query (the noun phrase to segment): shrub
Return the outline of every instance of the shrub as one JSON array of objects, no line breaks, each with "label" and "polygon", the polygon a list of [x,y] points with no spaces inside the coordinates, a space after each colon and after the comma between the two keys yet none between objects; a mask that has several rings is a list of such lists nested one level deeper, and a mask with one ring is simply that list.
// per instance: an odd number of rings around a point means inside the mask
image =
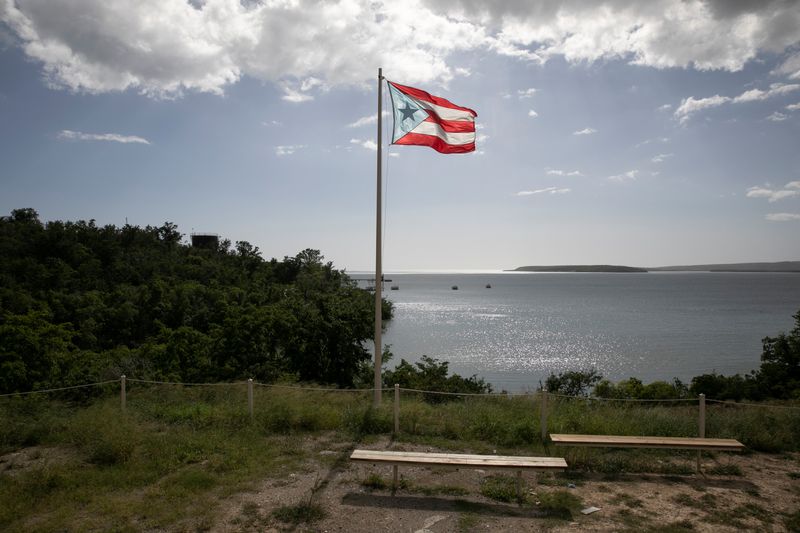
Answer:
[{"label": "shrub", "polygon": [[600,381],[603,377],[594,369],[586,371],[569,371],[556,374],[550,374],[545,383],[548,392],[550,392],[572,396],[588,396],[589,390]]}]

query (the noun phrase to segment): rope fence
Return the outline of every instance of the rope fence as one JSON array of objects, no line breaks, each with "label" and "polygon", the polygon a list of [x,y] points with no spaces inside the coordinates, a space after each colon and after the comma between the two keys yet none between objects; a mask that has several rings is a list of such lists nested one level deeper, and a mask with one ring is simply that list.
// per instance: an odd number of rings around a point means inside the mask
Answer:
[{"label": "rope fence", "polygon": [[[575,400],[595,403],[608,402],[625,402],[629,405],[638,404],[671,403],[697,403],[698,436],[705,437],[706,423],[706,402],[726,406],[769,408],[800,411],[800,406],[790,406],[727,401],[723,400],[708,399],[702,394],[695,398],[636,399],[628,398],[602,398],[549,392],[545,389],[518,393],[464,393],[405,388],[397,384],[392,388],[381,388],[383,392],[395,391],[392,406],[395,434],[400,433],[400,416],[401,392],[434,396],[510,398],[517,396],[533,398],[538,408],[539,422],[542,442],[546,441],[548,434],[548,417],[553,408],[548,406],[550,400]],[[129,378],[123,375],[118,379],[86,384],[14,393],[0,394],[1,397],[28,396],[120,383],[120,407],[125,412],[127,405],[127,382],[148,385],[200,387],[206,386],[219,387],[236,387],[247,386],[247,398],[248,412],[251,420],[255,418],[255,407],[254,386],[267,389],[305,392],[342,393],[371,393],[375,390],[371,388],[351,389],[324,387],[307,387],[292,385],[257,383],[251,378],[246,381],[206,383],[188,382],[175,382]]]},{"label": "rope fence", "polygon": [[[210,386],[218,387],[251,385],[267,388],[313,392],[374,393],[375,388],[357,388],[309,387],[298,385],[273,384],[257,382],[252,380],[232,382],[179,382],[139,379],[123,376],[119,378],[98,382],[62,387],[0,394],[0,397],[8,397],[50,393],[105,385],[120,382],[191,387]],[[397,387],[381,388],[382,392],[396,391],[432,395],[463,397],[489,397],[500,398],[520,396],[525,397],[541,395],[543,390],[516,392],[482,393],[465,393]],[[674,398],[652,399],[620,398],[609,398],[592,396],[572,395],[543,391],[550,397],[595,402],[661,403],[670,402],[697,402],[699,398]],[[789,406],[730,401],[707,398],[706,402],[732,406],[768,408],[800,410],[800,406]]]},{"label": "rope fence", "polygon": [[114,380],[109,380],[101,382],[77,385],[64,387],[22,392],[0,394],[0,397],[4,397],[21,396],[47,393],[84,388],[99,386],[112,383],[119,382],[119,378]]},{"label": "rope fence", "polygon": [[661,403],[666,402],[694,402],[698,401],[697,398],[678,398],[656,399],[646,399],[624,398],[609,398],[590,396],[567,395],[558,393],[548,392],[548,395],[561,398],[574,399],[590,401],[627,402],[642,402],[640,403],[655,402]]}]

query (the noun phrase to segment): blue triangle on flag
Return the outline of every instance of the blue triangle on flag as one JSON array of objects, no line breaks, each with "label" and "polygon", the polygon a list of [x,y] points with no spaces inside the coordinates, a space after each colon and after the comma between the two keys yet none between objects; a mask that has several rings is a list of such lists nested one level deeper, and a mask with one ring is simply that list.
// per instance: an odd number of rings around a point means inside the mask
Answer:
[{"label": "blue triangle on flag", "polygon": [[388,84],[392,100],[394,120],[393,142],[398,140],[409,132],[414,129],[430,115],[411,98],[400,92],[390,84]]}]

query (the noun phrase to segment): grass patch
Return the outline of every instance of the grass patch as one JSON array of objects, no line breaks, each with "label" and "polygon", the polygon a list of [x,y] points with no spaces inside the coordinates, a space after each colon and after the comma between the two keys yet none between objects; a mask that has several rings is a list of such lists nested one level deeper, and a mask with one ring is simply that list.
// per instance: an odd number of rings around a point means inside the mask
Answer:
[{"label": "grass patch", "polygon": [[784,521],[784,524],[788,531],[793,532],[800,532],[800,510],[799,510],[787,516]]},{"label": "grass patch", "polygon": [[672,501],[677,504],[686,507],[704,510],[712,509],[717,506],[717,497],[710,493],[705,493],[699,498],[693,497],[687,493],[681,493],[672,497]]},{"label": "grass patch", "polygon": [[366,479],[362,480],[360,484],[364,487],[368,489],[375,490],[385,490],[389,487],[389,483],[385,481],[382,477],[374,473],[369,475]]},{"label": "grass patch", "polygon": [[694,526],[689,520],[684,520],[662,525],[650,526],[644,529],[643,532],[648,533],[682,533],[695,530]]},{"label": "grass patch", "polygon": [[[496,501],[508,503],[518,501],[517,492],[517,478],[508,476],[498,475],[491,475],[482,480],[480,488],[480,492],[483,496]],[[525,485],[524,480],[521,480],[521,503],[527,501],[527,496],[525,493]]]},{"label": "grass patch", "polygon": [[624,505],[629,508],[638,508],[643,507],[643,501],[635,497],[625,493],[619,493],[612,498],[611,503],[615,505]]},{"label": "grass patch", "polygon": [[546,513],[550,517],[560,518],[566,520],[571,520],[574,512],[578,511],[582,507],[582,503],[581,499],[572,493],[564,490],[560,490],[538,494],[539,502],[538,508]]},{"label": "grass patch", "polygon": [[706,473],[713,475],[728,476],[735,476],[740,477],[744,475],[741,469],[738,465],[730,464],[716,464],[710,468],[706,469]]},{"label": "grass patch", "polygon": [[457,525],[458,531],[462,533],[466,533],[470,531],[475,528],[478,524],[478,517],[473,513],[461,513],[458,518]]},{"label": "grass patch", "polygon": [[242,507],[239,516],[238,516],[232,520],[232,524],[239,527],[239,529],[264,529],[269,523],[269,517],[262,514],[257,503],[251,502],[246,502]]},{"label": "grass patch", "polygon": [[317,504],[305,502],[294,505],[283,506],[273,511],[271,515],[278,520],[285,523],[295,525],[306,523],[310,523],[318,521],[324,518],[326,514],[323,508]]}]

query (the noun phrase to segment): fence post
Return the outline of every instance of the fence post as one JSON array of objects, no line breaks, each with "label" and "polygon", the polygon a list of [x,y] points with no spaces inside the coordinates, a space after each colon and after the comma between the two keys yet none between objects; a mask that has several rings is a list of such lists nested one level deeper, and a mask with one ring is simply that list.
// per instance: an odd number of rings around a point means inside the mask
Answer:
[{"label": "fence post", "polygon": [[394,431],[395,435],[399,435],[399,413],[400,391],[399,384],[395,384],[394,387]]},{"label": "fence post", "polygon": [[248,389],[248,405],[249,415],[252,421],[254,417],[254,408],[253,385],[253,379],[249,378],[247,383]]},{"label": "fence post", "polygon": [[123,412],[126,410],[126,375],[120,375],[120,383],[121,387],[120,392],[121,408]]},{"label": "fence post", "polygon": [[[698,435],[701,439],[705,437],[706,424],[705,422],[706,416],[706,401],[705,395],[701,393],[699,396],[699,408],[698,431]],[[701,455],[701,451],[699,449],[697,452],[697,472],[700,472]]]},{"label": "fence post", "polygon": [[540,412],[541,436],[543,444],[546,442],[547,434],[547,389],[542,387],[541,392]]}]

